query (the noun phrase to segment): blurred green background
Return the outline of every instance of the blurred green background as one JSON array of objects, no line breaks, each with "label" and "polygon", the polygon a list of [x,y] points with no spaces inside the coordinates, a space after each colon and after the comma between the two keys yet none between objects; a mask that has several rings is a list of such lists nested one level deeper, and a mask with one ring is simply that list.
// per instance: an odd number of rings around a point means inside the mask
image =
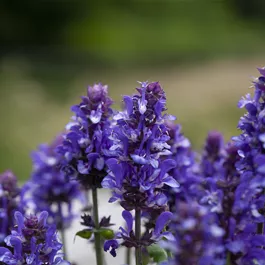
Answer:
[{"label": "blurred green background", "polygon": [[0,108],[1,112],[0,149],[0,172],[10,167],[21,180],[28,178],[31,170],[30,152],[43,142],[48,142],[63,129],[71,116],[70,106],[79,101],[79,97],[86,93],[86,86],[100,81],[109,84],[109,91],[119,109],[122,94],[132,94],[138,80],[160,81],[168,96],[168,112],[177,116],[178,120],[183,126],[183,131],[191,140],[196,149],[200,149],[208,130],[217,129],[224,133],[227,139],[239,133],[236,128],[238,120],[243,111],[237,109],[236,105],[241,96],[248,93],[252,75],[257,75],[256,67],[262,67],[265,63],[264,43],[265,39],[265,1],[261,0],[138,0],[96,1],[74,0],[0,0]]}]

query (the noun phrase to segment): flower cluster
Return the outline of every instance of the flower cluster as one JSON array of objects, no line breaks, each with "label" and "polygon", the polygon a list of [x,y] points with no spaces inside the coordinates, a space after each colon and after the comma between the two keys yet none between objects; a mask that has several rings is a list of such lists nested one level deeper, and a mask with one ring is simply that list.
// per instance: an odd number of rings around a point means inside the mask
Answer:
[{"label": "flower cluster", "polygon": [[44,211],[40,213],[39,217],[32,215],[24,217],[20,212],[15,212],[16,225],[11,235],[7,236],[5,240],[6,243],[9,248],[0,247],[0,261],[5,264],[10,265],[45,265],[43,264],[52,265],[69,265],[71,264],[63,260],[62,255],[59,251],[62,247],[62,244],[58,242],[56,231],[56,227],[53,225],[49,226],[46,222],[48,216],[47,212]]},{"label": "flower cluster", "polygon": [[[245,185],[246,189],[244,193],[241,195],[243,200],[248,193],[249,200],[248,204],[251,204],[252,212],[252,218],[258,223],[264,223],[264,217],[262,216],[263,206],[265,202],[264,190],[265,184],[264,180],[265,174],[264,166],[265,160],[265,144],[264,146],[265,138],[265,121],[264,117],[265,111],[264,109],[265,105],[265,92],[264,87],[265,73],[265,69],[259,69],[261,76],[254,81],[255,93],[253,98],[249,93],[246,97],[241,99],[237,105],[241,108],[245,108],[248,112],[239,120],[238,127],[242,132],[239,136],[233,138],[237,145],[239,150],[238,152],[241,158],[236,167],[242,172],[242,181],[241,185]],[[245,204],[247,208],[249,205]]]},{"label": "flower cluster", "polygon": [[59,167],[60,157],[55,152],[55,147],[62,142],[62,137],[60,134],[51,145],[44,144],[39,146],[39,149],[32,154],[33,162],[33,170],[31,179],[27,185],[27,190],[29,194],[30,201],[34,203],[35,210],[36,212],[43,211],[47,211],[49,214],[49,221],[55,223],[58,229],[69,226],[74,216],[72,208],[73,202],[77,199],[83,202],[84,200],[82,192],[81,192],[79,183],[75,180],[67,181],[66,177],[61,172]]},{"label": "flower cluster", "polygon": [[106,162],[109,169],[108,175],[103,179],[102,186],[113,191],[113,195],[109,202],[120,200],[122,207],[126,210],[130,211],[134,209],[147,210],[156,206],[163,207],[167,202],[167,198],[162,191],[162,186],[167,185],[173,187],[178,187],[179,183],[167,172],[176,166],[174,159],[165,159],[164,157],[171,154],[170,147],[167,142],[170,138],[165,121],[173,118],[162,113],[166,110],[165,104],[166,102],[165,93],[158,82],[152,83],[142,82],[140,88],[137,88],[138,94],[131,96],[124,96],[125,110],[113,116],[116,123],[112,128],[111,140],[114,142],[111,148],[115,157],[110,159]]},{"label": "flower cluster", "polygon": [[224,246],[222,244],[222,237],[225,231],[216,224],[216,216],[210,213],[207,208],[199,205],[193,201],[188,202],[180,201],[176,201],[175,207],[176,211],[169,228],[174,232],[176,242],[167,244],[166,245],[174,254],[174,258],[171,262],[171,264],[178,265],[204,265],[223,264],[222,259],[224,250]]},{"label": "flower cluster", "polygon": [[[112,101],[108,95],[107,86],[97,84],[87,89],[87,96],[83,97],[81,103],[72,107],[74,113],[73,120],[66,126],[66,131],[50,145],[41,145],[38,151],[33,153],[33,163],[34,167],[32,177],[21,193],[17,187],[14,175],[8,171],[0,176],[0,241],[4,247],[0,247],[0,263],[13,265],[18,264],[44,265],[68,264],[62,257],[60,251],[62,244],[58,242],[55,227],[55,223],[64,235],[63,230],[73,218],[72,206],[73,200],[77,198],[81,199],[80,186],[87,191],[92,188],[93,215],[83,214],[81,224],[86,227],[75,235],[87,239],[94,239],[97,265],[104,265],[102,249],[114,256],[118,247],[135,248],[136,265],[146,264],[150,261],[169,265],[265,265],[265,131],[265,68],[259,69],[261,76],[253,81],[255,92],[253,97],[249,94],[240,100],[238,106],[248,111],[237,124],[242,133],[226,144],[221,132],[211,131],[207,136],[201,156],[194,152],[188,139],[182,134],[180,125],[174,123],[175,117],[166,114],[166,97],[164,91],[158,82],[141,82],[135,95],[123,97],[124,108],[121,112],[111,110]],[[98,190],[102,187],[113,192],[109,202],[118,201],[123,209],[122,215],[125,225],[120,227],[116,234],[111,228],[110,216],[99,219],[98,202]],[[23,195],[25,191],[31,194],[30,200],[35,202],[35,211],[43,211],[39,217],[32,215],[25,217],[17,210],[21,207],[18,196],[24,207],[29,206],[25,202]],[[51,226],[46,224],[48,213],[54,222]],[[16,226],[11,214],[15,211]],[[63,208],[67,208],[68,212],[65,217]],[[130,251],[126,263],[130,263]]]},{"label": "flower cluster", "polygon": [[191,148],[191,144],[188,138],[183,135],[181,131],[181,126],[171,121],[166,122],[170,138],[168,143],[171,147],[171,154],[169,158],[173,159],[176,164],[169,172],[180,185],[178,188],[174,188],[167,186],[164,187],[168,200],[168,204],[171,210],[173,210],[175,204],[176,196],[181,200],[184,199],[187,195],[192,196],[192,194],[197,193],[196,185],[198,184],[199,178],[194,174],[195,158],[195,154]]},{"label": "flower cluster", "polygon": [[4,239],[9,233],[14,223],[13,215],[16,210],[20,210],[20,202],[19,200],[20,190],[17,185],[17,179],[15,175],[10,171],[8,170],[1,174],[0,175],[0,244],[4,246]]},{"label": "flower cluster", "polygon": [[66,176],[70,178],[75,176],[86,189],[93,187],[100,187],[102,179],[106,174],[105,158],[109,152],[110,141],[107,135],[109,130],[110,122],[109,118],[112,113],[111,105],[112,101],[108,96],[108,92],[107,87],[100,84],[95,84],[93,87],[89,86],[87,90],[87,96],[82,97],[82,101],[80,104],[72,106],[72,110],[75,114],[66,128],[67,132],[64,136],[62,144],[58,146],[57,151],[62,156],[61,165],[62,170]]}]

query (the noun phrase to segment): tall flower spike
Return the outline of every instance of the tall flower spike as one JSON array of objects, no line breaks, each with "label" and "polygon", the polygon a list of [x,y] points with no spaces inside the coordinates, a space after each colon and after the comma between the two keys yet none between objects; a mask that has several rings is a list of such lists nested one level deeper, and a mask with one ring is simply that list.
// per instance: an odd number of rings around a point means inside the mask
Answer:
[{"label": "tall flower spike", "polygon": [[[63,143],[57,148],[58,153],[62,156],[61,164],[60,166],[65,175],[69,177],[75,177],[87,191],[92,188],[93,214],[95,225],[95,229],[99,229],[98,204],[97,188],[101,188],[102,179],[106,176],[106,169],[105,158],[111,154],[110,147],[111,141],[108,136],[110,124],[110,118],[112,114],[112,108],[111,110],[112,101],[108,96],[108,92],[107,87],[100,84],[95,84],[93,87],[88,86],[87,96],[83,97],[81,103],[72,107],[72,110],[75,114],[72,122],[69,123],[67,127],[68,132],[65,134]],[[103,263],[101,248],[101,236],[99,233],[95,233],[95,246],[97,262],[98,265],[102,265]]]},{"label": "tall flower spike", "polygon": [[199,180],[199,178],[193,173],[193,169],[195,161],[195,154],[192,149],[190,141],[182,134],[181,130],[181,126],[170,121],[169,120],[166,124],[169,130],[170,139],[168,143],[171,147],[171,153],[172,153],[169,157],[173,159],[176,163],[176,167],[174,167],[168,174],[172,175],[177,182],[180,183],[180,187],[176,188],[168,187],[166,189],[166,193],[168,197],[170,210],[172,210],[175,204],[176,197],[183,200],[183,197],[190,196],[193,194],[197,195],[197,191],[196,186]]},{"label": "tall flower spike", "polygon": [[253,97],[249,94],[244,98],[239,101],[238,107],[247,109],[247,112],[240,120],[237,127],[243,132],[238,136],[233,138],[237,145],[239,150],[238,152],[241,158],[237,165],[238,170],[242,171],[242,175],[241,177],[242,183],[247,189],[244,191],[249,193],[249,204],[247,207],[251,207],[252,218],[263,227],[265,220],[263,214],[264,210],[265,196],[264,197],[265,184],[264,180],[265,174],[264,166],[265,158],[264,154],[265,150],[265,136],[264,138],[265,124],[264,114],[265,98],[264,84],[263,80],[265,79],[264,73],[264,69],[259,69],[261,76],[254,81],[255,92]]},{"label": "tall flower spike", "polygon": [[8,170],[1,174],[0,175],[0,245],[5,245],[4,240],[6,236],[10,233],[10,229],[11,229],[14,223],[13,215],[15,211],[20,209],[20,201],[19,194],[20,196],[20,191],[17,185],[17,179],[15,175],[9,170]]},{"label": "tall flower spike", "polygon": [[68,131],[64,136],[64,140],[61,145],[58,146],[58,153],[64,158],[61,163],[62,170],[66,176],[71,177],[75,176],[80,183],[87,189],[94,187],[101,187],[101,181],[106,174],[105,163],[105,156],[109,155],[109,149],[110,141],[107,136],[109,130],[110,118],[112,111],[110,107],[113,101],[108,96],[108,92],[107,87],[100,84],[95,84],[93,87],[89,86],[87,90],[87,96],[82,97],[82,101],[80,104],[72,106],[72,110],[75,114],[72,119],[72,122],[69,123],[66,128]]},{"label": "tall flower spike", "polygon": [[32,215],[24,217],[20,212],[15,212],[16,228],[12,229],[12,234],[6,237],[5,242],[9,248],[0,247],[0,261],[7,265],[15,265],[22,264],[39,265],[43,264],[52,265],[70,265],[70,263],[64,261],[62,257],[62,253],[58,253],[62,247],[62,244],[58,242],[56,231],[56,227],[53,225],[51,226],[47,225],[46,221],[49,214],[45,211],[40,213],[39,217]]},{"label": "tall flower spike", "polygon": [[248,94],[239,101],[238,107],[246,109],[247,113],[239,119],[238,127],[241,131],[240,135],[233,138],[237,146],[240,158],[236,165],[237,169],[240,173],[240,182],[238,187],[235,192],[235,202],[233,211],[242,218],[240,225],[241,230],[234,239],[233,242],[229,242],[228,247],[230,251],[240,257],[237,264],[265,264],[264,237],[264,224],[265,220],[264,216],[265,194],[264,196],[265,184],[264,180],[265,174],[264,166],[265,158],[264,154],[265,150],[264,140],[265,122],[264,116],[265,98],[265,92],[264,85],[265,75],[264,68],[258,69],[261,76],[254,80],[253,83],[255,89],[254,96]]},{"label": "tall flower spike", "polygon": [[170,147],[167,142],[169,139],[168,129],[164,122],[173,117],[161,113],[166,110],[165,104],[166,102],[165,93],[158,82],[151,83],[143,82],[140,88],[137,88],[138,94],[131,96],[124,96],[125,109],[114,116],[116,123],[112,128],[112,133],[111,138],[113,142],[111,149],[115,158],[111,158],[107,162],[109,173],[103,180],[102,185],[104,188],[108,188],[113,191],[113,195],[109,202],[119,199],[123,208],[129,211],[135,209],[146,210],[155,206],[155,205],[163,207],[167,203],[167,199],[161,188],[165,185],[176,187],[180,184],[166,172],[173,168],[177,165],[173,159],[166,159],[165,157],[171,154]]},{"label": "tall flower spike", "polygon": [[[124,96],[124,101],[125,107],[123,112],[118,113],[113,117],[116,122],[112,128],[111,140],[114,142],[111,147],[112,155],[116,158],[111,158],[106,162],[109,169],[108,174],[102,181],[102,187],[112,190],[112,196],[109,201],[111,202],[119,200],[121,205],[125,210],[130,211],[135,210],[135,230],[129,236],[135,236],[128,241],[142,242],[141,227],[141,218],[143,212],[149,212],[155,209],[156,213],[164,211],[167,205],[167,196],[165,195],[163,187],[166,185],[176,188],[179,184],[168,172],[176,166],[175,160],[165,158],[171,154],[170,147],[167,142],[170,139],[168,129],[164,121],[174,119],[172,116],[164,115],[166,100],[165,93],[158,82],[151,83],[143,82],[140,88],[137,88],[138,94],[131,96]],[[135,259],[136,265],[142,264],[142,244],[134,244],[135,250]],[[152,232],[147,231],[144,235],[148,238]],[[115,243],[108,246],[116,247]]]},{"label": "tall flower spike", "polygon": [[[51,145],[44,144],[39,147],[39,149],[32,154],[33,162],[33,170],[30,182],[27,184],[31,199],[34,203],[36,212],[43,211],[47,211],[49,214],[49,221],[55,223],[58,229],[61,229],[70,225],[75,215],[72,208],[72,205],[75,200],[85,201],[84,196],[81,191],[79,183],[75,180],[67,181],[66,177],[61,172],[59,167],[60,157],[55,151],[56,146],[62,142],[62,137],[60,134]],[[64,207],[67,211],[62,212]]]}]

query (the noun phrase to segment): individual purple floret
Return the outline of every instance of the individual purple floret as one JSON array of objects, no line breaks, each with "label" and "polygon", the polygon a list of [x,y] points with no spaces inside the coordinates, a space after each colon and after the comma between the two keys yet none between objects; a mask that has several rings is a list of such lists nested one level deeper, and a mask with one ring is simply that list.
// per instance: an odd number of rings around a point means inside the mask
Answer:
[{"label": "individual purple floret", "polygon": [[9,234],[14,222],[13,216],[15,211],[20,209],[20,200],[19,196],[20,194],[20,190],[17,185],[17,179],[13,172],[9,170],[8,170],[1,174],[0,175],[0,245],[5,245],[4,242],[4,238]]},{"label": "individual purple floret", "polygon": [[63,245],[58,241],[57,236],[56,229],[55,225],[48,226],[46,222],[48,216],[48,212],[44,211],[40,213],[39,217],[32,215],[24,217],[21,213],[17,211],[14,215],[16,221],[16,225],[11,234],[7,236],[5,240],[6,244],[9,248],[0,247],[0,262],[1,262],[7,265],[28,265],[26,264],[35,265],[67,265],[71,263],[63,260],[63,255],[59,252]]},{"label": "individual purple floret", "polygon": [[166,120],[172,119],[171,116],[161,113],[166,110],[165,104],[166,100],[164,91],[158,82],[151,83],[143,82],[140,88],[137,88],[138,94],[132,96],[124,96],[125,109],[114,116],[116,123],[112,128],[112,132],[111,139],[113,142],[111,149],[115,158],[111,158],[106,162],[109,169],[109,173],[102,182],[102,187],[113,190],[113,195],[109,202],[120,200],[122,207],[126,210],[130,211],[134,209],[145,210],[158,206],[164,207],[167,202],[167,197],[162,191],[162,186],[167,185],[173,187],[178,187],[179,185],[175,179],[167,173],[168,171],[176,166],[176,162],[172,159],[166,159],[165,157],[171,154],[170,147],[167,142],[170,139],[167,126],[165,124]]},{"label": "individual purple floret", "polygon": [[106,173],[105,156],[109,154],[110,141],[108,136],[110,121],[112,100],[108,96],[108,91],[107,87],[100,84],[95,84],[93,87],[89,86],[87,90],[87,96],[83,96],[81,103],[72,107],[72,111],[76,114],[72,117],[72,121],[67,126],[67,132],[64,136],[64,140],[58,148],[58,152],[63,158],[61,164],[61,168],[65,175],[70,178],[75,176],[80,183],[87,189],[94,187],[101,187],[101,182]]},{"label": "individual purple floret", "polygon": [[34,204],[36,212],[43,211],[47,211],[49,214],[49,222],[54,222],[59,230],[60,229],[69,226],[75,215],[72,208],[73,203],[77,200],[84,201],[84,196],[81,191],[79,183],[75,180],[68,180],[60,170],[59,166],[60,160],[60,156],[55,153],[55,147],[62,142],[62,136],[58,136],[51,145],[45,144],[41,145],[37,151],[33,152],[32,156],[33,162],[33,170],[31,179],[27,186],[30,197]]}]

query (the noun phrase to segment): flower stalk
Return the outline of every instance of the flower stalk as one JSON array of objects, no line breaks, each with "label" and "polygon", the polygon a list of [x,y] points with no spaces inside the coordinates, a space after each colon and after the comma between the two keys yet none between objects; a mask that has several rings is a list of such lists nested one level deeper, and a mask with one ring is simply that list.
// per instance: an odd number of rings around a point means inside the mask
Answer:
[{"label": "flower stalk", "polygon": [[[135,212],[135,232],[136,242],[139,243],[140,243],[141,236],[141,211],[140,209],[136,209]],[[135,252],[135,257],[136,265],[142,265],[142,251],[141,246],[140,244],[136,247]]]},{"label": "flower stalk", "polygon": [[[62,220],[58,220],[57,225],[58,226],[60,227],[61,240],[63,245],[64,258],[67,260],[68,255],[67,254],[67,250],[65,236],[65,231],[62,218],[60,219]],[[58,216],[61,217],[63,216],[62,207],[61,202],[58,202]]]},{"label": "flower stalk", "polygon": [[[93,209],[93,216],[96,230],[100,228],[99,225],[98,205],[98,203],[97,188],[93,186],[92,191]],[[100,233],[96,232],[94,233],[95,241],[95,245],[96,257],[97,265],[103,265],[103,254],[101,248],[101,240]]]},{"label": "flower stalk", "polygon": [[131,248],[127,248],[126,251],[126,263],[127,265],[131,265]]}]

